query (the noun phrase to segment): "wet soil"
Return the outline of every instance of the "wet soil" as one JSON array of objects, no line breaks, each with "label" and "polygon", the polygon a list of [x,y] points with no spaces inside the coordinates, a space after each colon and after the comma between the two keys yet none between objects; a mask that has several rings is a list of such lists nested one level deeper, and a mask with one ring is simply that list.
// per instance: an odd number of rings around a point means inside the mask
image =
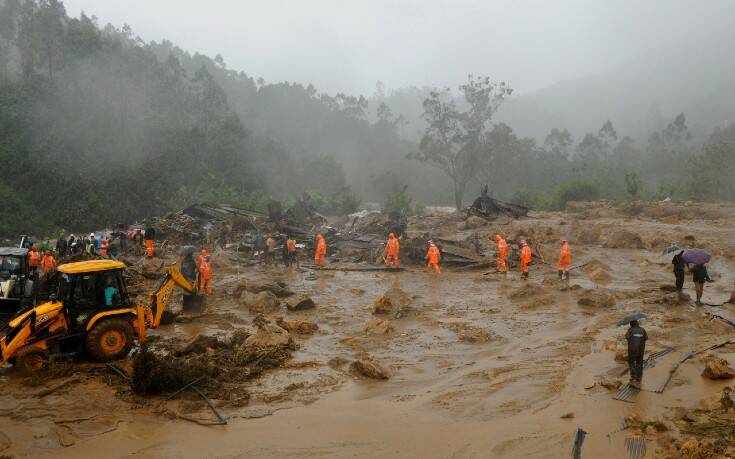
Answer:
[{"label": "wet soil", "polygon": [[[589,433],[583,445],[583,457],[612,458],[627,457],[623,439],[634,434],[644,435],[650,457],[680,457],[678,449],[687,438],[677,413],[716,409],[707,403],[734,381],[712,381],[700,375],[705,365],[695,357],[681,364],[662,394],[654,392],[668,377],[670,367],[690,352],[735,338],[735,327],[710,317],[689,302],[667,305],[661,285],[674,284],[669,262],[652,243],[658,236],[675,243],[690,234],[715,254],[709,272],[717,281],[705,287],[704,302],[719,305],[729,298],[735,277],[735,260],[716,249],[735,245],[729,213],[711,208],[707,221],[695,215],[669,224],[644,214],[631,216],[586,208],[577,213],[532,214],[527,220],[494,222],[465,234],[526,233],[539,242],[546,260],[553,263],[559,235],[571,238],[575,265],[590,262],[591,269],[573,271],[569,286],[557,283],[555,267],[535,261],[527,283],[517,275],[447,270],[441,277],[409,265],[404,272],[315,271],[235,264],[228,253],[215,253],[215,293],[204,313],[152,331],[152,346],[183,346],[202,334],[226,339],[239,329],[255,332],[254,314],[233,292],[242,281],[255,285],[282,281],[293,293],[310,295],[317,308],[291,312],[284,303],[267,318],[318,324],[311,334],[291,333],[297,348],[286,363],[218,391],[215,384],[206,394],[228,420],[227,426],[205,427],[180,419],[186,417],[207,421],[214,417],[202,399],[189,390],[169,401],[163,396],[134,395],[128,382],[104,365],[74,361],[49,380],[21,378],[10,368],[1,369],[0,454],[16,457],[386,457],[567,457],[578,427]],[[626,364],[614,359],[626,327],[615,327],[621,317],[640,310],[650,317],[641,323],[648,331],[647,355],[673,346],[674,350],[644,372],[643,389],[632,404],[612,399],[616,392],[602,386],[612,381],[627,382]],[[409,305],[373,316],[372,300],[394,288],[403,290],[411,300]],[[636,233],[650,249],[603,248],[606,236],[622,229]],[[350,370],[352,361],[370,357],[390,370],[390,380],[373,380]],[[614,306],[579,306],[579,300],[590,292],[608,291],[615,299]],[[629,418],[664,423],[667,431],[637,426],[621,430],[621,422]],[[580,230],[599,226],[600,240],[586,245],[574,242]],[[735,346],[728,345],[713,351],[735,366]],[[389,323],[379,334],[365,330],[374,316]],[[453,222],[436,231],[461,236]],[[735,305],[715,306],[734,317]],[[689,274],[684,292],[694,296]],[[123,371],[130,372],[130,361],[117,362]],[[38,394],[68,380],[46,396]]]}]

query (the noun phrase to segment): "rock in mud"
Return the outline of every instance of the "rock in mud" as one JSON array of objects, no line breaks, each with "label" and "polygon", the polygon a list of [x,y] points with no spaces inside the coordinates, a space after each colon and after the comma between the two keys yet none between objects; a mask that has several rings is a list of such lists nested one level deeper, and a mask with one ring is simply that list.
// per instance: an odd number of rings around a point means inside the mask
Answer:
[{"label": "rock in mud", "polygon": [[350,290],[351,293],[356,296],[362,296],[366,293],[364,289],[354,288]]},{"label": "rock in mud", "polygon": [[456,333],[458,337],[461,341],[472,343],[485,343],[494,340],[494,336],[486,330],[466,323],[454,322],[449,325],[450,330]]},{"label": "rock in mud", "polygon": [[311,322],[294,320],[293,321],[287,320],[282,319],[284,318],[278,318],[276,324],[289,332],[297,334],[311,334],[315,333],[319,329],[317,324]]},{"label": "rock in mud", "polygon": [[400,288],[394,287],[374,300],[372,307],[373,314],[386,314],[397,308],[404,308],[411,303],[411,298],[402,290]]},{"label": "rock in mud", "polygon": [[393,331],[393,327],[389,321],[377,317],[373,317],[367,324],[364,330],[366,334],[380,335],[384,335],[389,333]]},{"label": "rock in mud", "polygon": [[164,260],[159,258],[151,257],[144,257],[142,264],[142,274],[145,278],[152,279],[156,279],[160,278],[163,274]]},{"label": "rock in mud", "polygon": [[609,390],[617,390],[622,386],[622,382],[620,380],[610,379],[602,379],[597,383],[601,386]]},{"label": "rock in mud", "polygon": [[528,282],[515,289],[509,294],[509,298],[515,300],[519,300],[528,298],[544,293],[545,290],[544,287],[538,284]]},{"label": "rock in mud", "polygon": [[265,284],[249,284],[246,289],[252,293],[258,293],[266,291],[270,292],[276,296],[280,298],[288,297],[294,295],[294,292],[286,288],[286,283],[278,281],[280,282],[267,283]]},{"label": "rock in mud", "polygon": [[382,380],[388,380],[391,376],[391,372],[377,360],[370,357],[364,357],[353,362],[351,366],[352,371],[363,376],[373,379]]},{"label": "rock in mud", "polygon": [[645,247],[639,235],[626,230],[618,230],[611,234],[607,239],[603,247],[617,249],[642,249]]},{"label": "rock in mud", "polygon": [[606,283],[612,281],[612,276],[606,271],[601,268],[597,268],[588,275],[589,279],[594,282],[602,283]]},{"label": "rock in mud", "polygon": [[705,368],[702,373],[702,376],[713,380],[724,379],[730,379],[735,377],[735,370],[729,366],[728,361],[713,354],[708,354],[701,359],[705,364]]},{"label": "rock in mud", "polygon": [[616,304],[616,300],[613,294],[600,290],[584,290],[580,292],[580,297],[578,300],[578,305],[581,306],[603,308],[611,307]]},{"label": "rock in mud", "polygon": [[254,296],[248,295],[245,297],[244,302],[252,314],[258,314],[271,313],[279,310],[281,305],[280,301],[274,294],[269,291],[263,291]]},{"label": "rock in mud", "polygon": [[289,332],[267,319],[263,315],[259,315],[252,321],[258,328],[255,334],[251,335],[245,340],[244,345],[246,347],[265,348],[274,347],[284,348],[292,346],[292,339]]},{"label": "rock in mud", "polygon": [[291,290],[287,289],[285,283],[280,281],[276,282],[261,284],[254,283],[246,280],[241,280],[232,290],[232,296],[239,299],[243,293],[248,292],[255,294],[267,291],[280,298],[288,297],[294,294]]},{"label": "rock in mud", "polygon": [[287,309],[291,311],[299,311],[303,310],[312,309],[316,307],[316,305],[312,298],[306,295],[299,295],[286,301]]}]

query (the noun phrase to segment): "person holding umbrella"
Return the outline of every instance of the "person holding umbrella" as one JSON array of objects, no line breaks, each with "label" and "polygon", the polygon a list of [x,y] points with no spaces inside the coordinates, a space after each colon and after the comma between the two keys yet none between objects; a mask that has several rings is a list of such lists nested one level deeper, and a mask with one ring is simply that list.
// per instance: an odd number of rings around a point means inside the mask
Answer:
[{"label": "person holding umbrella", "polygon": [[694,248],[684,252],[682,259],[685,263],[695,265],[692,269],[693,281],[695,286],[696,296],[696,306],[702,305],[701,300],[703,294],[704,282],[712,282],[708,275],[706,264],[710,261],[711,257],[709,253],[702,249]]},{"label": "person holding umbrella", "polygon": [[677,293],[681,296],[684,283],[685,272],[685,268],[686,264],[682,258],[684,251],[682,250],[672,258],[673,271],[676,279],[675,285]]}]

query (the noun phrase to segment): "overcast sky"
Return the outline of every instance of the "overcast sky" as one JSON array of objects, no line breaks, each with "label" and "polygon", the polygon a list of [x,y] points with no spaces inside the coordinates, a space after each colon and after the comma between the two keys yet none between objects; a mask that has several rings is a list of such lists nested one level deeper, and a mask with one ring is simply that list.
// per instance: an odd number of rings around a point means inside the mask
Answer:
[{"label": "overcast sky", "polygon": [[705,40],[714,36],[735,39],[735,0],[314,0],[63,0],[69,14],[76,16],[82,11],[99,18],[99,24],[129,25],[145,41],[168,39],[188,51],[211,55],[222,54],[229,67],[272,82],[285,80],[312,83],[321,91],[371,94],[380,79],[390,88],[412,85],[458,86],[469,73],[489,75],[496,80],[509,81],[518,94],[528,92],[562,80],[602,72],[647,52],[688,40]]}]

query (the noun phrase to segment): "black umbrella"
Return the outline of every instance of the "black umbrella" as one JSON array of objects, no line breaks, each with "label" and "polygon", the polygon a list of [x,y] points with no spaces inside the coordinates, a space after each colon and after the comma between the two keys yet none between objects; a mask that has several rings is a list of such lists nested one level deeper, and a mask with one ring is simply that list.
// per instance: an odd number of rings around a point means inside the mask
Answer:
[{"label": "black umbrella", "polygon": [[625,317],[620,320],[617,325],[620,326],[628,324],[632,322],[633,321],[635,321],[646,318],[648,317],[644,313],[635,313]]}]

